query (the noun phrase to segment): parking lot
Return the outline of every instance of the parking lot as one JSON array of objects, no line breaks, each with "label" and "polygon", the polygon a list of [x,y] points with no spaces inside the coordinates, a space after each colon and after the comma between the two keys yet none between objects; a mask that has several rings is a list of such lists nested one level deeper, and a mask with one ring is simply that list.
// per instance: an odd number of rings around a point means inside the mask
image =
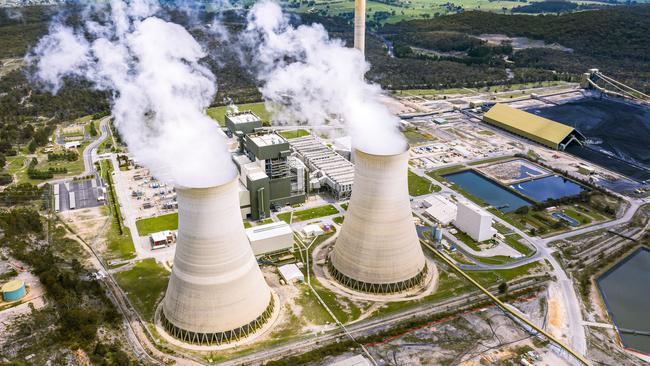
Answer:
[{"label": "parking lot", "polygon": [[[59,193],[58,197],[59,201],[59,211],[66,211],[72,209],[79,209],[97,207],[105,204],[105,190],[103,182],[101,178],[95,177],[97,178],[77,181],[69,181],[58,184]],[[74,193],[74,207],[71,207],[70,193]]]}]

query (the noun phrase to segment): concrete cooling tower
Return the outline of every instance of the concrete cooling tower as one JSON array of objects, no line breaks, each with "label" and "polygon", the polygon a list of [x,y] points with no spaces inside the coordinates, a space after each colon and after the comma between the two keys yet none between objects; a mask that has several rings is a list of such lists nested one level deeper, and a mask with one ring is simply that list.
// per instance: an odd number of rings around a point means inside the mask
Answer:
[{"label": "concrete cooling tower", "polygon": [[411,211],[407,179],[408,151],[395,155],[373,155],[355,149],[355,167],[354,186],[345,219],[338,238],[330,255],[328,266],[330,272],[342,285],[358,291],[373,293],[391,293],[400,292],[421,285],[428,273],[424,255],[419,242]]},{"label": "concrete cooling tower", "polygon": [[240,212],[236,179],[223,185],[206,188],[177,188],[179,213],[178,237],[172,272],[162,306],[162,323],[169,333],[184,342],[203,345],[222,344],[245,337],[264,325],[273,312],[272,296],[254,256],[245,234]]}]

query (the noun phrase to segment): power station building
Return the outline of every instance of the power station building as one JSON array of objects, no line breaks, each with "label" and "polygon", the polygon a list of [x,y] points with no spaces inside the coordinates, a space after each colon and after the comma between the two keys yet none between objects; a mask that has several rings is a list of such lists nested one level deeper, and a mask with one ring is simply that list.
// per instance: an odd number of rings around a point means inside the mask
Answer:
[{"label": "power station building", "polygon": [[291,149],[289,143],[281,136],[273,132],[261,132],[262,122],[260,118],[250,111],[235,114],[231,113],[225,115],[225,123],[230,132],[238,138],[238,150],[232,157],[240,173],[242,195],[248,194],[249,198],[242,201],[242,210],[254,220],[262,219],[270,216],[270,211],[273,206],[279,207],[288,204],[304,203],[305,199],[305,191],[306,169],[300,160],[291,156]]},{"label": "power station building", "polygon": [[339,236],[329,256],[328,269],[335,279],[343,285],[357,291],[372,293],[397,293],[419,286],[424,282],[428,270],[424,255],[417,235],[410,204],[407,176],[409,152],[407,148],[403,153],[394,155],[375,155],[355,150],[355,185]]},{"label": "power station building", "polygon": [[349,198],[351,194],[354,181],[354,164],[324,144],[316,137],[310,135],[298,138],[291,139],[289,142],[292,148],[310,171],[309,189],[314,190],[324,189],[331,192],[336,199],[341,200]]},{"label": "power station building", "polygon": [[572,142],[580,143],[586,139],[580,132],[569,126],[509,106],[501,103],[497,103],[484,114],[483,119],[486,123],[496,126],[514,134],[528,139],[556,150],[563,150]]},{"label": "power station building", "polygon": [[487,240],[492,239],[497,232],[492,226],[493,223],[492,218],[486,211],[469,201],[462,200],[457,203],[457,215],[454,224],[458,229],[464,232],[477,242],[481,242]]}]

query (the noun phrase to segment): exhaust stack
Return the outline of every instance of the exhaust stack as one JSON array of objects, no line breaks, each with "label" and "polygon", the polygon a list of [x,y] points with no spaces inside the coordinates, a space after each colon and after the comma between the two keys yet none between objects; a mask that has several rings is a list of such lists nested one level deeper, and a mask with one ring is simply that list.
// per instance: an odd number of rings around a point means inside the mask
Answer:
[{"label": "exhaust stack", "polygon": [[347,213],[338,238],[330,255],[328,268],[337,281],[345,286],[357,291],[373,293],[394,293],[404,291],[421,285],[428,273],[424,255],[420,245],[411,211],[408,189],[408,148],[405,152],[395,155],[373,155],[355,149],[355,168],[354,185]]},{"label": "exhaust stack", "polygon": [[273,312],[272,296],[254,256],[245,234],[240,212],[236,178],[230,182],[219,186],[204,188],[177,188],[179,214],[178,241],[174,259],[174,264],[162,306],[162,322],[166,330],[173,336],[185,342],[200,345],[222,344],[246,337],[264,325]]},{"label": "exhaust stack", "polygon": [[354,32],[354,48],[358,49],[365,56],[365,28],[366,6],[366,0],[355,0],[355,9]]}]

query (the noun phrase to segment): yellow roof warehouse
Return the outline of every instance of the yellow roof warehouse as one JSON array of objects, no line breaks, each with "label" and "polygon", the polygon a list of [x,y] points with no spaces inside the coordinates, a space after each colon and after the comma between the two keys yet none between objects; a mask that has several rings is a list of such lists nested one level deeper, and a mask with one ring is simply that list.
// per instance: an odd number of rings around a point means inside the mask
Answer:
[{"label": "yellow roof warehouse", "polygon": [[572,127],[514,108],[504,104],[496,103],[489,111],[484,114],[483,119],[485,122],[496,126],[554,149],[562,149],[571,141],[575,139],[574,133],[581,137],[582,135]]}]

